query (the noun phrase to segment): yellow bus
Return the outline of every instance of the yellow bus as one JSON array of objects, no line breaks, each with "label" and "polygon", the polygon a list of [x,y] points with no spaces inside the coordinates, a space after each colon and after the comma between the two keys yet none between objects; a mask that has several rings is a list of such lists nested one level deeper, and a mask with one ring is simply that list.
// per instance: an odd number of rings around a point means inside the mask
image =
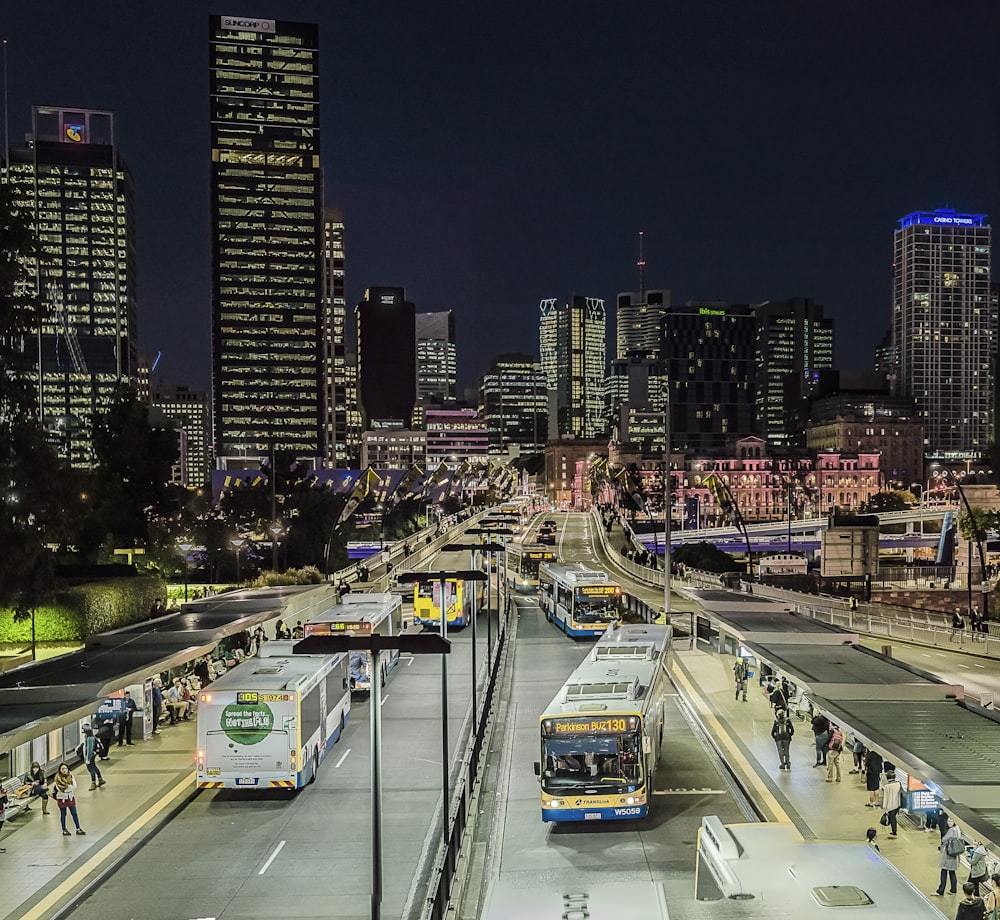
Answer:
[{"label": "yellow bus", "polygon": [[[440,628],[442,584],[439,580],[424,584],[414,583],[413,605],[415,621],[423,626]],[[465,589],[464,580],[449,578],[444,583],[448,628],[463,628],[471,622],[472,608],[472,591]]]},{"label": "yellow bus", "polygon": [[539,583],[539,566],[544,563],[552,563],[557,561],[557,554],[554,548],[537,544],[510,543],[506,548],[505,561],[508,580],[516,591],[529,592],[537,590]]}]

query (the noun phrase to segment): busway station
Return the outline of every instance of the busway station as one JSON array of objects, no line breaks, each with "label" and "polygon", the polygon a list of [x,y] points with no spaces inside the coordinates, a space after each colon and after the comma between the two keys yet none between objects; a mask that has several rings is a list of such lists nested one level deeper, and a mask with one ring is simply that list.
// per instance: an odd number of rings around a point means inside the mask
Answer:
[{"label": "busway station", "polygon": [[[883,909],[888,902],[903,906],[908,917],[954,916],[954,901],[928,902],[937,878],[937,835],[920,829],[920,798],[939,798],[968,834],[981,837],[995,854],[1000,835],[985,803],[1000,801],[1000,771],[996,771],[998,723],[989,714],[965,702],[962,688],[858,645],[856,635],[823,627],[778,605],[734,592],[685,590],[684,610],[691,610],[701,640],[677,651],[677,686],[699,720],[724,739],[719,753],[758,776],[760,819],[714,821],[706,806],[694,848],[684,858],[698,865],[697,888],[713,879],[709,894],[683,887],[684,899],[706,895],[701,911],[677,906],[679,889],[668,880],[616,887],[621,880],[595,878],[586,907],[591,917],[621,916],[624,901],[645,904],[643,917],[796,917],[813,912],[832,880],[851,878],[877,899],[879,916],[898,916]],[[50,687],[34,677],[29,688],[0,680],[0,716],[5,748],[41,760],[41,744],[76,745],[79,724],[92,717],[95,701],[167,668],[181,667],[242,629],[279,618],[305,621],[323,606],[323,589],[240,592],[190,605],[177,621],[182,634],[167,638],[158,621],[121,638],[98,637],[69,664],[88,675],[77,684],[66,681],[66,657]],[[731,654],[740,647],[799,687],[810,704],[897,765],[914,819],[893,842],[880,837],[881,857],[860,846],[866,824],[877,825],[878,813],[864,808],[864,783],[846,774],[841,784],[825,785],[821,770],[809,770],[813,742],[807,721],[797,722],[795,775],[778,775],[770,731],[771,712],[759,689],[746,704],[732,699]],[[193,793],[192,753],[196,743],[193,723],[186,723],[123,753],[113,752],[108,786],[83,797],[80,817],[92,836],[85,841],[125,847],[144,838],[138,816],[169,813]],[[0,916],[29,919],[57,916],[45,891],[59,880],[87,886],[89,849],[69,857],[57,854],[52,832],[58,818],[41,818],[37,803],[30,818],[0,843],[19,853],[22,870],[0,898]],[[571,650],[574,643],[538,617],[530,598],[516,598],[517,618],[540,631],[551,630]],[[722,789],[665,788],[658,803],[712,800]],[[506,885],[500,876],[485,904],[527,904],[521,885]],[[520,825],[514,837],[529,862],[538,858]],[[537,823],[537,779],[526,779],[532,806],[528,827]],[[574,888],[555,897],[564,910],[574,906],[581,894]],[[851,916],[863,906],[838,902],[837,916]],[[554,854],[571,846],[573,837],[556,834]],[[970,746],[950,754],[943,749],[969,737]],[[24,704],[6,692],[35,690]],[[843,770],[850,769],[850,754],[844,751]],[[527,762],[515,766],[523,775],[531,768]],[[469,911],[455,916],[495,916]],[[826,844],[830,837],[852,843]],[[705,775],[706,787],[719,781]],[[643,595],[641,584],[629,589]]]}]

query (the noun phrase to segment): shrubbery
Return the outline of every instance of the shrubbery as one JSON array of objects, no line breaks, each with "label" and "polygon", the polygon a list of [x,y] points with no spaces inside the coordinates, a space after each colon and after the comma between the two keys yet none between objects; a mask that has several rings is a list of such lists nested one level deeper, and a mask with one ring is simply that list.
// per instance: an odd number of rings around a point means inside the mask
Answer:
[{"label": "shrubbery", "polygon": [[282,572],[267,571],[263,572],[251,583],[251,587],[273,587],[293,585],[302,585],[319,584],[323,582],[323,576],[315,566],[306,566],[300,569],[292,569]]},{"label": "shrubbery", "polygon": [[[159,580],[145,575],[83,584],[58,591],[51,603],[39,608],[35,614],[35,637],[38,642],[81,640],[92,634],[122,627],[146,619],[156,599],[165,600],[164,584]],[[31,619],[15,623],[12,610],[1,610],[0,615],[0,643],[31,643]]]}]

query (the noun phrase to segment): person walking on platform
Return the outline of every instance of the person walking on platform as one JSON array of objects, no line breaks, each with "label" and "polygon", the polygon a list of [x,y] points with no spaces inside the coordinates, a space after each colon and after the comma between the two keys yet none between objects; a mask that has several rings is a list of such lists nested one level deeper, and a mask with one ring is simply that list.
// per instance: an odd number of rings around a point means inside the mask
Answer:
[{"label": "person walking on platform", "polygon": [[153,680],[152,687],[152,734],[159,734],[158,727],[162,711],[163,703],[162,680],[158,677]]},{"label": "person walking on platform", "polygon": [[887,763],[885,767],[885,771],[881,785],[882,793],[883,824],[887,824],[890,829],[889,839],[895,839],[897,835],[897,817],[902,800],[902,787],[895,774],[894,767]]},{"label": "person walking on platform", "polygon": [[776,683],[769,697],[769,702],[776,712],[779,709],[786,711],[788,710],[788,700],[785,681],[780,683]]},{"label": "person walking on platform", "polygon": [[122,746],[124,742],[129,746],[133,746],[132,734],[134,713],[138,710],[135,702],[131,697],[130,691],[126,690],[123,697],[123,704],[119,719],[117,742],[118,746]]},{"label": "person walking on platform", "polygon": [[66,810],[70,811],[75,825],[77,835],[85,835],[85,831],[81,829],[77,811],[75,796],[77,788],[75,779],[66,762],[60,764],[54,779],[53,793],[60,811],[62,834],[66,836],[71,836],[66,827]]},{"label": "person walking on platform", "polygon": [[90,791],[106,784],[97,765],[97,740],[90,725],[84,725],[83,759],[91,778]]},{"label": "person walking on platform", "polygon": [[962,644],[963,633],[965,626],[965,622],[961,614],[956,611],[952,616],[952,624],[949,636],[949,641],[954,641],[957,637],[960,644]]},{"label": "person walking on platform", "polygon": [[974,887],[971,882],[963,883],[963,898],[959,903],[956,913],[956,920],[985,920],[986,912],[984,900],[974,893]]},{"label": "person walking on platform", "polygon": [[826,782],[841,782],[841,774],[840,761],[843,748],[844,739],[841,730],[835,725],[831,725],[831,735],[827,751],[827,773]]},{"label": "person walking on platform", "polygon": [[957,894],[957,877],[956,872],[959,858],[965,847],[965,841],[961,832],[952,819],[948,817],[947,821],[948,829],[941,841],[939,858],[940,880],[938,888],[934,893],[939,896],[944,896],[946,883],[950,881],[950,894]]},{"label": "person walking on platform", "polygon": [[790,770],[789,746],[794,734],[794,726],[784,710],[777,710],[771,733],[776,746],[779,757],[779,770]]},{"label": "person walking on platform", "polygon": [[812,730],[814,735],[814,739],[816,755],[816,761],[814,767],[827,766],[827,746],[830,736],[830,723],[827,717],[821,713],[817,712],[812,719]]},{"label": "person walking on platform", "polygon": [[866,788],[868,795],[868,801],[865,807],[875,807],[877,798],[880,788],[880,778],[883,763],[881,755],[870,749],[865,756],[865,766]]},{"label": "person walking on platform", "polygon": [[735,683],[735,699],[739,700],[741,694],[744,702],[747,702],[747,687],[748,669],[746,659],[738,655],[734,663],[733,668]]}]

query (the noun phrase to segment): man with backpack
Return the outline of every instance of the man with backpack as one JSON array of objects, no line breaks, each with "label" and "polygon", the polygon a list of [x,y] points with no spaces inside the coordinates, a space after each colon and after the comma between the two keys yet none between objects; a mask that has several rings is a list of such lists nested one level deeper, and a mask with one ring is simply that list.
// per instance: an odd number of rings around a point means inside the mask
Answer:
[{"label": "man with backpack", "polygon": [[785,770],[790,769],[789,748],[791,740],[794,734],[794,728],[785,710],[781,709],[776,711],[776,716],[772,727],[771,734],[776,746],[779,757],[779,769]]},{"label": "man with backpack", "polygon": [[733,667],[735,682],[735,699],[739,700],[741,692],[743,701],[747,702],[747,689],[748,667],[745,657],[737,656]]},{"label": "man with backpack", "polygon": [[844,738],[842,733],[837,725],[831,725],[831,735],[827,752],[827,775],[826,782],[833,782],[835,777],[835,782],[840,782],[841,778],[840,761],[844,743]]},{"label": "man with backpack", "polygon": [[100,752],[99,741],[89,724],[83,726],[84,735],[82,756],[91,778],[92,784],[89,789],[93,790],[106,784],[97,765],[97,757]]}]

